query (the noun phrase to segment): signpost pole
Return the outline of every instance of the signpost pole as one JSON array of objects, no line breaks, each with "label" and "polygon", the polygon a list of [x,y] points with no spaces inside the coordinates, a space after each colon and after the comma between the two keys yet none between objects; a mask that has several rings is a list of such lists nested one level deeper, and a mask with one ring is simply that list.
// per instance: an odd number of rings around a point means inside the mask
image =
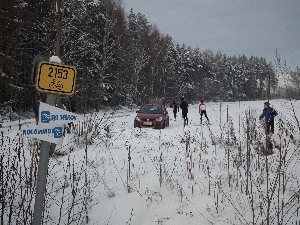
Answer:
[{"label": "signpost pole", "polygon": [[[38,168],[37,180],[36,191],[34,209],[32,225],[40,225],[42,221],[42,216],[44,205],[44,201],[46,186],[47,175],[48,171],[49,153],[50,147],[50,143],[45,141],[41,141],[40,156]],[[49,93],[47,95],[46,103],[50,105],[55,105],[55,94]]]}]

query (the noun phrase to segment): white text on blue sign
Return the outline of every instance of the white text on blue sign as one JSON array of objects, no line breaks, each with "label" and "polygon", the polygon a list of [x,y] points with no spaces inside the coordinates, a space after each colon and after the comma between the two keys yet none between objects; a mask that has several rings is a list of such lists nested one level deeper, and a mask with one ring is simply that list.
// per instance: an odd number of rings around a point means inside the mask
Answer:
[{"label": "white text on blue sign", "polygon": [[41,114],[41,122],[44,123],[49,123],[51,121],[76,121],[77,117],[76,115],[63,114],[63,115],[50,114],[50,111],[42,111]]},{"label": "white text on blue sign", "polygon": [[23,130],[23,134],[24,136],[28,135],[28,136],[32,135],[43,134],[53,134],[54,136],[54,138],[61,138],[62,136],[62,127],[56,127],[52,129],[46,128],[48,129],[31,129]]}]

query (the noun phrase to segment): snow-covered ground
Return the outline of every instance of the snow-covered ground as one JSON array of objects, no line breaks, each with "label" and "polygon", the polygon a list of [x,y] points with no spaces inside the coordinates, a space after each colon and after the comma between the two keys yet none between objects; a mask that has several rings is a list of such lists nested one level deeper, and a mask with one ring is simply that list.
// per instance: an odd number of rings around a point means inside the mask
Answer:
[{"label": "snow-covered ground", "polygon": [[[273,154],[267,156],[263,154],[266,142],[263,125],[258,119],[263,109],[264,101],[230,102],[207,102],[207,113],[211,123],[201,125],[198,110],[198,104],[189,106],[189,125],[184,127],[180,111],[177,121],[174,121],[172,112],[169,107],[170,126],[162,130],[149,128],[133,128],[133,121],[136,114],[134,110],[125,109],[88,115],[88,122],[76,123],[74,128],[64,139],[62,146],[57,146],[55,156],[50,158],[44,223],[49,224],[86,224],[84,219],[87,213],[89,224],[113,224],[150,225],[154,224],[175,225],[189,224],[198,225],[214,224],[218,225],[231,224],[299,224],[300,219],[298,215],[299,201],[299,126],[298,122],[300,101],[291,100],[271,100],[271,105],[280,113],[275,119],[275,133],[270,137],[273,144]],[[2,129],[4,142],[20,133],[18,123],[12,124],[5,123]],[[24,147],[25,151],[22,165],[30,166],[31,151]],[[22,129],[35,126],[34,119],[23,121]],[[2,153],[6,161],[10,158],[6,147],[2,147]],[[26,138],[23,145],[27,146],[34,141]],[[30,202],[33,210],[34,201]]]}]

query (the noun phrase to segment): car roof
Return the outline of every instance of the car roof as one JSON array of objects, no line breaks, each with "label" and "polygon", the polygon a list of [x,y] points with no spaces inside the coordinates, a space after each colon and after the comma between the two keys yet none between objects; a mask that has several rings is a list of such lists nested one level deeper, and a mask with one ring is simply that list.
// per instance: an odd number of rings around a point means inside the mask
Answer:
[{"label": "car roof", "polygon": [[158,105],[162,106],[163,104],[160,102],[150,102],[152,103],[143,104],[145,105],[152,106],[153,105],[157,106]]},{"label": "car roof", "polygon": [[148,99],[148,103],[145,104],[152,104],[161,105],[165,105],[166,101],[165,99]]},{"label": "car roof", "polygon": [[150,99],[153,100],[166,100],[166,98],[162,97],[158,98],[152,97],[147,98],[150,100]]},{"label": "car roof", "polygon": [[148,102],[150,103],[155,102],[159,102],[163,103],[166,102],[166,99],[162,97],[163,98],[148,98]]}]

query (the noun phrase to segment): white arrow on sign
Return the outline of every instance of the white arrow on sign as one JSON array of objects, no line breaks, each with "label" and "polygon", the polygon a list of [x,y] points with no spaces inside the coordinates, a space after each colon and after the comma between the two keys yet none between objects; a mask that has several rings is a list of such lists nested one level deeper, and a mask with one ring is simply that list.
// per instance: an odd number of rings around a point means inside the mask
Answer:
[{"label": "white arrow on sign", "polygon": [[53,128],[47,128],[41,129],[35,128],[37,129],[28,129],[22,130],[22,135],[25,137],[31,137],[35,138],[52,143],[54,143],[60,145],[62,144],[63,138],[63,130],[62,126],[57,126]]},{"label": "white arrow on sign", "polygon": [[56,126],[72,122],[74,122],[85,119],[85,117],[56,107],[54,106],[49,105],[45,103],[41,102],[39,108],[39,116],[38,129],[55,127]]}]

